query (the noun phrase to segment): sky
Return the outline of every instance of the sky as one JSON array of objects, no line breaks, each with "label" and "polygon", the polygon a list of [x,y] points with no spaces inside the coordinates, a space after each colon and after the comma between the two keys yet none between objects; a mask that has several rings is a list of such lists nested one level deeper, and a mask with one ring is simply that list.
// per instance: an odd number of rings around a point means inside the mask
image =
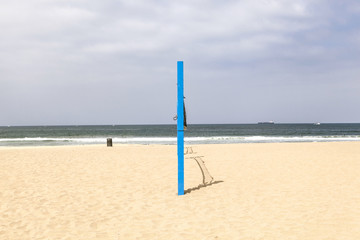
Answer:
[{"label": "sky", "polygon": [[49,125],[136,124],[175,124],[177,94],[176,63],[180,60],[184,61],[185,92],[188,124],[211,123],[255,123],[261,121],[272,121],[286,123],[340,122],[360,122],[360,2],[356,0],[341,1],[309,0],[269,0],[217,1],[193,0],[175,1],[153,0],[101,0],[15,0],[0,2],[0,125]]}]

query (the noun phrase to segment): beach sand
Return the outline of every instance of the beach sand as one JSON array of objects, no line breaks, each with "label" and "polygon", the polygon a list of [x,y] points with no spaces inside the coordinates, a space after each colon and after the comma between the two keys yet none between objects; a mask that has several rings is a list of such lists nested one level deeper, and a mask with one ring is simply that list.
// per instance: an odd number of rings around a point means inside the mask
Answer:
[{"label": "beach sand", "polygon": [[177,196],[177,163],[176,146],[154,145],[116,145],[112,148],[107,146],[7,147],[0,148],[0,240],[52,239],[84,240],[101,239],[117,240],[124,239],[278,239],[354,240],[360,238],[360,142],[343,142],[339,143],[285,143],[206,145],[192,145],[195,155],[201,155],[216,184],[197,188],[202,182],[202,175],[195,161],[191,159],[185,159],[185,189],[192,190],[183,196]]}]

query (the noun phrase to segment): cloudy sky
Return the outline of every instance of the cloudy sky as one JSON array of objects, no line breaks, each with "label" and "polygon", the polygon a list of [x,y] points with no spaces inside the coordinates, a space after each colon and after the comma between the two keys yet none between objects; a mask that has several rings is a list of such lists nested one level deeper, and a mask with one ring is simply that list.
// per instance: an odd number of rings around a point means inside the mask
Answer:
[{"label": "cloudy sky", "polygon": [[0,125],[119,124],[174,124],[172,119],[176,112],[176,62],[183,59],[185,68],[185,92],[189,123],[252,123],[260,121],[291,122],[360,122],[360,2],[356,0],[343,1],[307,0],[271,0],[215,1],[193,0],[175,1],[153,0],[15,0],[0,2]]}]

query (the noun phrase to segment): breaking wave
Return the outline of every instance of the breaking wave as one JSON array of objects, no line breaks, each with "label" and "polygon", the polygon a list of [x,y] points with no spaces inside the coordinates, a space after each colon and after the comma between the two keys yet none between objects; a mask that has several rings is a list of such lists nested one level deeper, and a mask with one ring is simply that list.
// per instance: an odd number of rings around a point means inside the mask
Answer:
[{"label": "breaking wave", "polygon": [[[348,141],[360,141],[360,136],[332,136],[327,136],[223,136],[201,137],[185,137],[185,143],[192,144],[217,144],[240,143],[270,143],[293,142],[325,142]],[[74,145],[97,144],[105,144],[107,137],[93,137],[95,138],[88,137],[84,138],[50,137],[46,138],[42,137],[37,137],[33,138],[0,138],[0,146],[19,145]],[[177,141],[177,137],[112,137],[113,143],[124,144],[165,144],[174,145]]]}]

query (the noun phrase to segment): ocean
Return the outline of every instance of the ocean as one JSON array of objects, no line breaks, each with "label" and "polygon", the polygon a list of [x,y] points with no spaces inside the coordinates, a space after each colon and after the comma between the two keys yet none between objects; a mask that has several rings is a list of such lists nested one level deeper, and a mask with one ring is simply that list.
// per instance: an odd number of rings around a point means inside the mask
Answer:
[{"label": "ocean", "polygon": [[[96,126],[10,126],[0,127],[0,146],[43,146],[66,145],[106,144],[106,138],[112,138],[113,144],[161,144],[176,145],[176,125],[98,125]],[[323,124],[319,125],[309,124],[201,124],[189,125],[185,133],[185,144],[210,144],[255,143],[286,142],[320,142],[343,141],[360,141],[360,124]]]}]

